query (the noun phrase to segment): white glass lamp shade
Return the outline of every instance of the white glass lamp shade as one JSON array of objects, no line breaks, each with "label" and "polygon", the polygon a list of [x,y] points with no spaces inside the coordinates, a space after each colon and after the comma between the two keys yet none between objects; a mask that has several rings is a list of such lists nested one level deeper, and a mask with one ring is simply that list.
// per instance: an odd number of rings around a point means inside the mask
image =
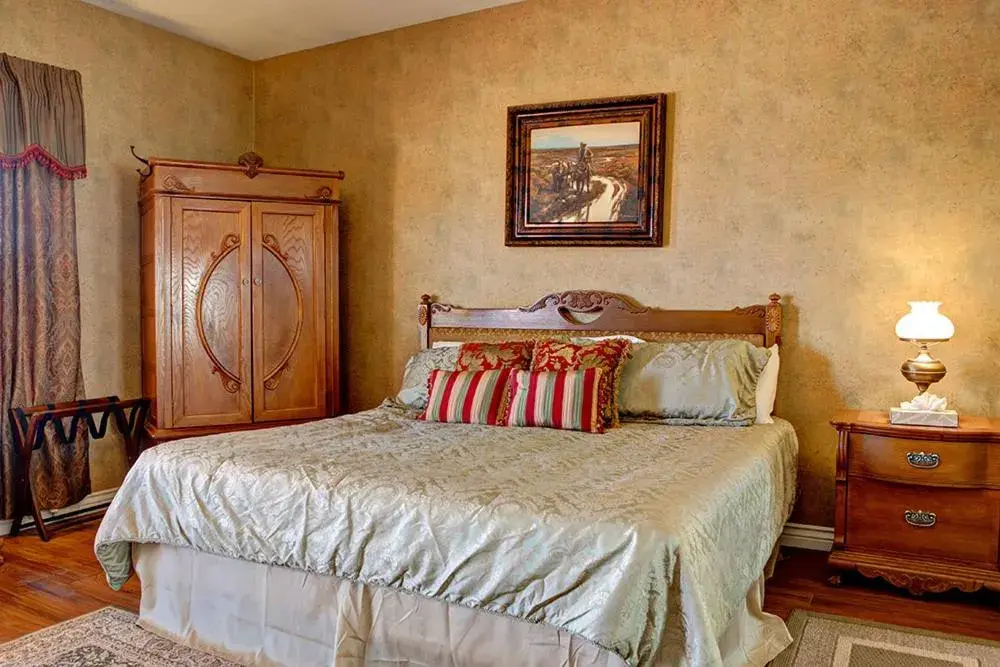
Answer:
[{"label": "white glass lamp shade", "polygon": [[909,303],[911,310],[898,321],[895,328],[897,337],[902,340],[924,342],[937,342],[950,340],[954,336],[955,328],[949,318],[939,312],[940,302],[928,301],[913,301]]}]

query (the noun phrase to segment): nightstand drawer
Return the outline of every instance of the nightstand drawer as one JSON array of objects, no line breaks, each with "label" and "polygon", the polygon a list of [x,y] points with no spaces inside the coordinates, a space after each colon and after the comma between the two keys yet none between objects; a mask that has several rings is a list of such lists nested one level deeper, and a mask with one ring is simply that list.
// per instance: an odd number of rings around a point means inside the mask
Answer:
[{"label": "nightstand drawer", "polygon": [[997,482],[998,472],[990,467],[990,444],[981,443],[942,442],[938,441],[909,439],[867,434],[851,433],[850,438],[850,455],[848,465],[849,474],[910,483],[950,486],[975,487]]},{"label": "nightstand drawer", "polygon": [[846,544],[848,548],[861,548],[993,564],[997,563],[998,535],[1000,531],[1000,497],[996,491],[935,488],[886,483],[858,477],[848,479],[846,530]]}]

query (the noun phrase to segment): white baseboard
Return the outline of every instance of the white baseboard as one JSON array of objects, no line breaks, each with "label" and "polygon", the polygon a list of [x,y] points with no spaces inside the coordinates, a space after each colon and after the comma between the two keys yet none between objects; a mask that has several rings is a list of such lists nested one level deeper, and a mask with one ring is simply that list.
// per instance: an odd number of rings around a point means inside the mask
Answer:
[{"label": "white baseboard", "polygon": [[[50,520],[55,523],[77,514],[109,505],[118,490],[118,487],[90,494],[78,503],[58,510],[43,510],[42,514],[47,526]],[[5,536],[9,533],[12,522],[11,520],[0,521],[0,536]],[[34,527],[34,519],[28,514],[22,523],[22,530]]]},{"label": "white baseboard", "polygon": [[785,526],[779,541],[781,546],[823,551],[831,551],[834,537],[834,531],[833,527],[811,525],[788,522]]}]

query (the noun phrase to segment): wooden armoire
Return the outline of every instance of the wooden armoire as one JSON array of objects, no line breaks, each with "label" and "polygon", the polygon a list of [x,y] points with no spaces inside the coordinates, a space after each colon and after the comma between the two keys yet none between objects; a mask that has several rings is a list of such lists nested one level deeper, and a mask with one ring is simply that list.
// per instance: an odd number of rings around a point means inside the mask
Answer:
[{"label": "wooden armoire", "polygon": [[145,434],[154,442],[226,431],[277,425],[335,415],[339,405],[338,258],[338,199],[342,172],[263,168],[261,159],[250,152],[233,165],[151,158],[140,188],[141,259],[142,391],[153,400]]}]

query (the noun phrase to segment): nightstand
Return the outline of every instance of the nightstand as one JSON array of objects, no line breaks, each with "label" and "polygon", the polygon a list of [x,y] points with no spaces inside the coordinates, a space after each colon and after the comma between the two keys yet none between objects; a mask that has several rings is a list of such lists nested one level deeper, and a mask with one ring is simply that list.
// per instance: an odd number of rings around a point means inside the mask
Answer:
[{"label": "nightstand", "polygon": [[851,411],[838,414],[831,422],[838,432],[835,533],[829,564],[836,572],[830,583],[840,584],[840,571],[852,570],[870,578],[878,577],[915,594],[953,589],[970,592],[983,588],[1000,591],[1000,429],[1000,420],[961,415],[959,428],[890,425],[887,413]]}]

